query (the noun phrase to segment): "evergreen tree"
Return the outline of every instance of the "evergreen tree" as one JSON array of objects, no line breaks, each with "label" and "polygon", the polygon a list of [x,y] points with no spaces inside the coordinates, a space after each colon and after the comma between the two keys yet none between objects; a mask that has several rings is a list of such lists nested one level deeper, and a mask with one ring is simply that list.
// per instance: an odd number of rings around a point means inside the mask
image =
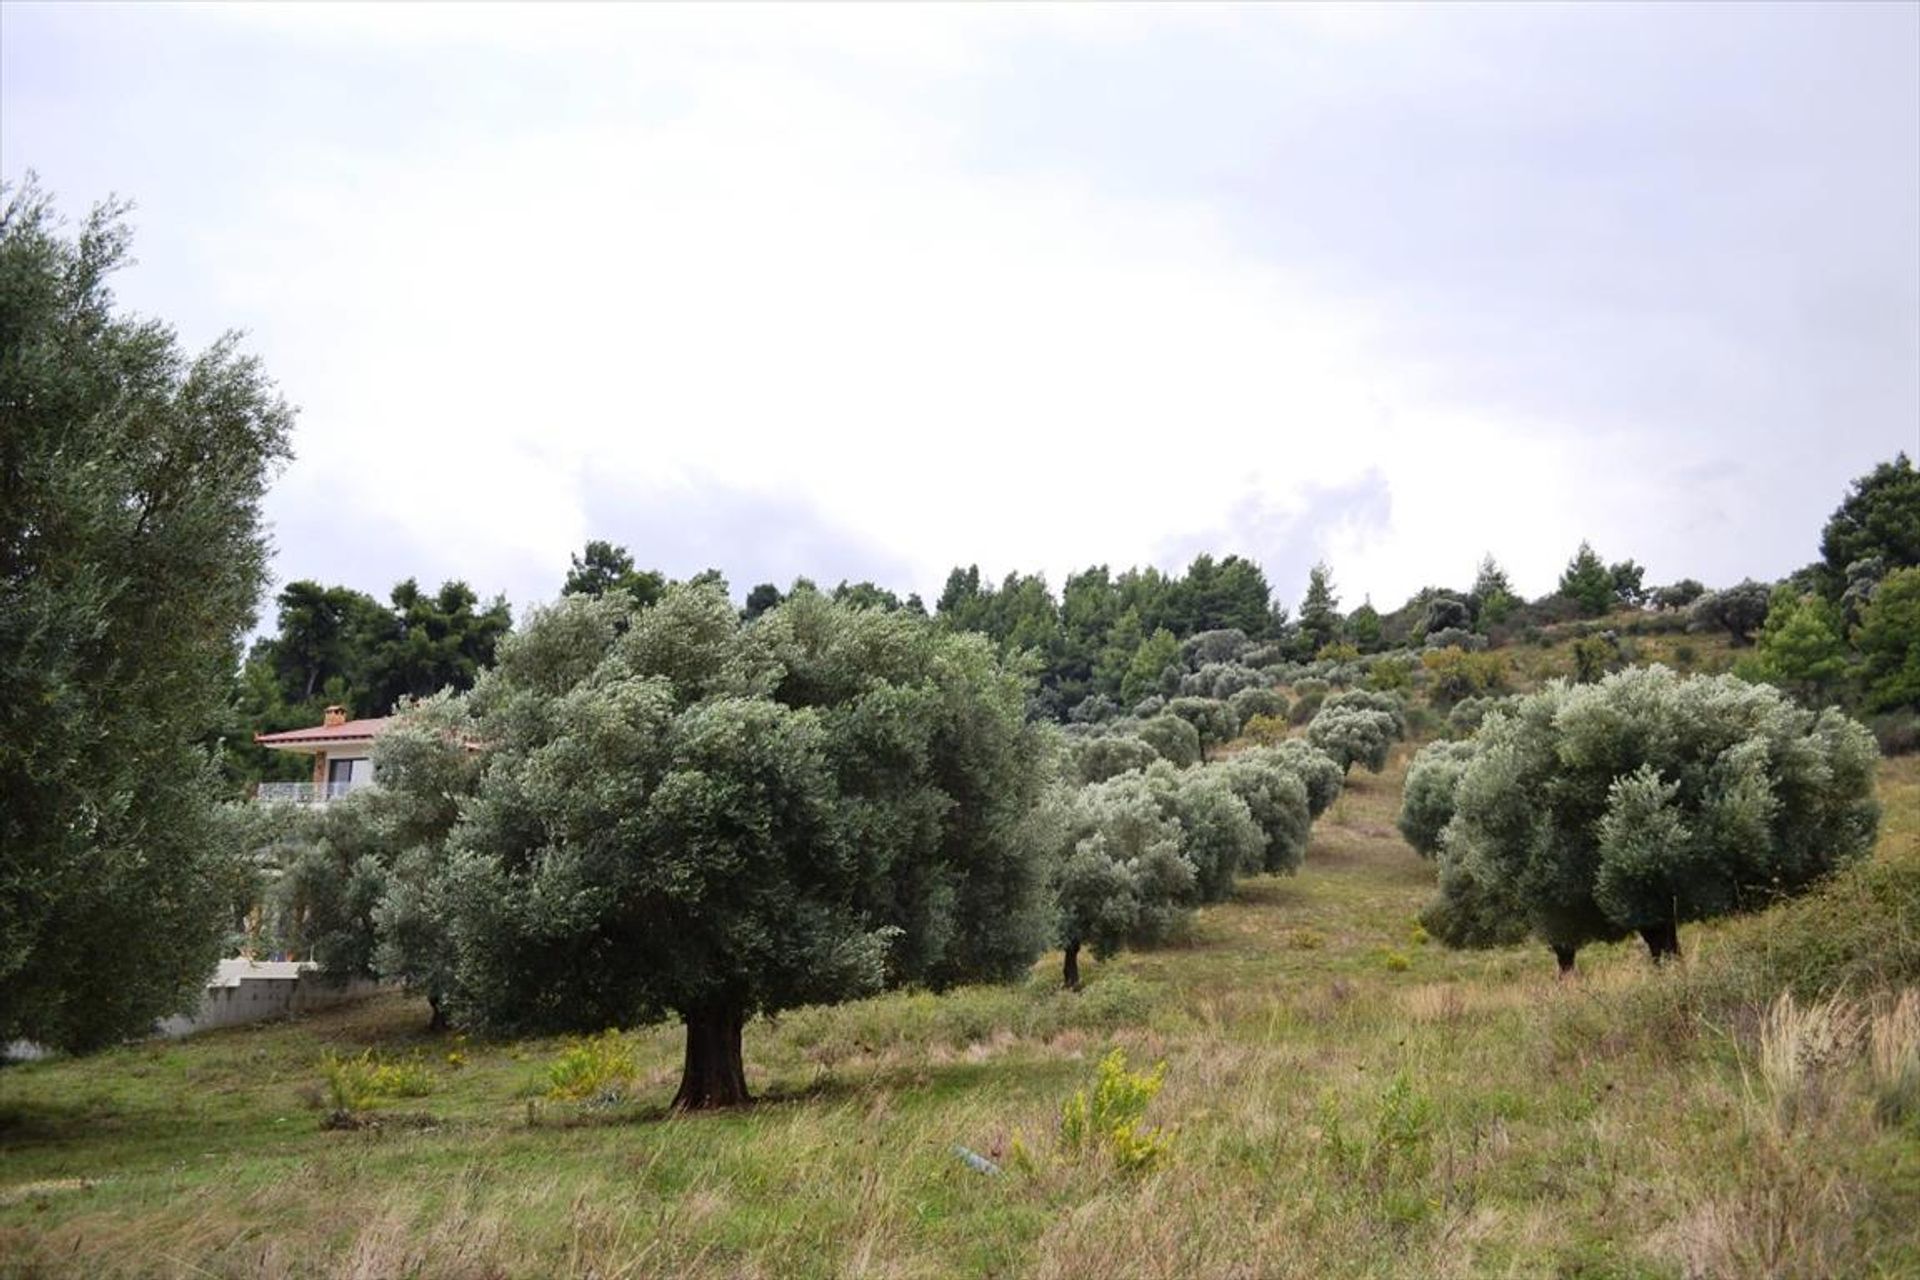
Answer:
[{"label": "evergreen tree", "polygon": [[254,620],[268,553],[259,509],[268,480],[287,457],[291,410],[230,334],[196,357],[185,354],[167,324],[118,314],[107,280],[126,261],[131,237],[120,205],[100,206],[69,236],[45,194],[31,181],[0,196],[0,851],[0,1044],[19,1038],[74,1051],[103,1047],[197,1003],[227,932],[239,855],[215,809],[221,783],[207,741],[224,719],[241,637]]}]

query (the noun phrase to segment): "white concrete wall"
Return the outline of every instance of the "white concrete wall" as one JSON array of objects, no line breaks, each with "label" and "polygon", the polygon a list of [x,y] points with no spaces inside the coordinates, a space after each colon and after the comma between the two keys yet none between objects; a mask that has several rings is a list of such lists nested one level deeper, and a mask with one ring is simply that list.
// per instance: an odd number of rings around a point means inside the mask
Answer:
[{"label": "white concrete wall", "polygon": [[157,1035],[175,1038],[215,1028],[233,1026],[316,1011],[368,996],[379,990],[379,984],[367,978],[334,979],[308,965],[283,962],[252,963],[242,960],[225,960],[204,993],[200,1009],[193,1014],[172,1016],[156,1025]]}]

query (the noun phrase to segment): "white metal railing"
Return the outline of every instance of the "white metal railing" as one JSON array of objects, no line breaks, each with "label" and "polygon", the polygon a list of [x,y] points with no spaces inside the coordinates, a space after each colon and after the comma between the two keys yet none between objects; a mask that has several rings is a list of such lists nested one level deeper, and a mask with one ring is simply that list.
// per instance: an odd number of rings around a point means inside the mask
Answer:
[{"label": "white metal railing", "polygon": [[373,784],[369,781],[319,783],[307,782],[262,782],[257,785],[255,797],[257,802],[308,804],[324,803]]}]

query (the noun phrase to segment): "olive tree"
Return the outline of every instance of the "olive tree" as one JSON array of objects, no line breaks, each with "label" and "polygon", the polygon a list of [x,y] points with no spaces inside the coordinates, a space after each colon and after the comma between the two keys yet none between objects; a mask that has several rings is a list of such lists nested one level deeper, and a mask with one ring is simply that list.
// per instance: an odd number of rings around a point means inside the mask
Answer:
[{"label": "olive tree", "polygon": [[747,1101],[741,1030],[750,1015],[858,996],[899,981],[935,985],[1020,975],[1045,943],[1051,918],[1046,850],[1029,829],[1048,767],[1046,735],[1023,719],[1024,683],[1004,667],[987,638],[940,629],[911,613],[855,609],[801,592],[746,627],[717,586],[671,586],[652,608],[637,611],[617,593],[599,601],[570,598],[533,616],[464,701],[481,754],[476,784],[447,837],[444,869],[429,886],[446,922],[449,1007],[455,1017],[500,1032],[578,1030],[680,1018],[687,1050],[675,1106],[698,1109]]},{"label": "olive tree", "polygon": [[1376,773],[1384,769],[1392,744],[1398,736],[1392,715],[1385,711],[1348,706],[1335,708],[1324,708],[1315,715],[1307,730],[1308,742],[1332,757],[1344,773],[1359,763]]},{"label": "olive tree", "polygon": [[1390,718],[1394,740],[1405,738],[1408,726],[1405,701],[1397,694],[1380,690],[1361,688],[1344,691],[1329,698],[1323,704],[1322,710],[1360,709],[1381,712]]},{"label": "olive tree", "polygon": [[1170,712],[1162,712],[1139,722],[1132,732],[1153,747],[1160,756],[1177,767],[1183,768],[1199,762],[1202,751],[1202,742],[1198,730],[1187,720]]},{"label": "olive tree", "polygon": [[1180,823],[1143,774],[1129,774],[1053,798],[1055,938],[1063,953],[1063,983],[1070,989],[1080,988],[1079,953],[1086,947],[1101,960],[1128,946],[1150,944],[1168,935],[1197,898],[1197,882],[1193,865],[1181,852],[1183,833]]},{"label": "olive tree", "polygon": [[1402,805],[1396,824],[1407,842],[1423,857],[1433,858],[1440,850],[1441,834],[1453,816],[1454,796],[1460,776],[1477,751],[1471,739],[1463,741],[1436,741],[1422,748],[1409,763],[1403,788]]},{"label": "olive tree", "polygon": [[1160,753],[1141,738],[1123,733],[1110,733],[1086,739],[1076,744],[1071,754],[1076,780],[1083,785],[1094,784],[1125,773],[1143,769],[1161,759]]},{"label": "olive tree", "polygon": [[[1258,748],[1242,752],[1205,772],[1222,778],[1247,808],[1262,837],[1258,861],[1249,867],[1271,873],[1293,873],[1303,861],[1312,819],[1308,787],[1290,756],[1272,748]],[[1315,755],[1332,769],[1332,762],[1316,751]]]},{"label": "olive tree", "polygon": [[1580,945],[1639,933],[1656,961],[1677,954],[1680,923],[1755,909],[1805,889],[1870,848],[1878,822],[1871,789],[1878,753],[1868,732],[1834,709],[1816,714],[1797,707],[1775,689],[1726,676],[1689,678],[1655,667],[1620,672],[1590,686],[1560,682],[1513,702],[1481,728],[1454,792],[1454,814],[1440,839],[1445,855],[1475,887],[1480,901],[1505,905],[1523,918],[1569,970]]},{"label": "olive tree", "polygon": [[1168,713],[1178,717],[1194,727],[1198,740],[1201,758],[1205,759],[1208,748],[1223,744],[1231,740],[1238,732],[1239,720],[1227,703],[1215,699],[1183,696],[1172,699],[1167,706]]},{"label": "olive tree", "polygon": [[1264,756],[1285,767],[1302,781],[1307,793],[1310,818],[1319,818],[1339,796],[1344,786],[1345,770],[1337,760],[1307,740],[1290,738],[1263,749]]},{"label": "olive tree", "polygon": [[1766,584],[1746,580],[1722,591],[1708,593],[1696,599],[1689,611],[1689,627],[1701,630],[1726,630],[1735,645],[1749,645],[1754,632],[1763,625],[1771,606],[1772,588]]},{"label": "olive tree", "polygon": [[231,334],[197,355],[184,352],[170,326],[118,312],[108,279],[129,259],[124,206],[99,206],[70,233],[32,179],[0,196],[0,1044],[20,1037],[73,1052],[97,1048],[148,1030],[156,1019],[195,1005],[231,931],[232,883],[242,855],[217,811],[224,792],[214,748],[239,650],[265,580],[267,548],[260,507],[268,482],[287,457],[292,412]]},{"label": "olive tree", "polygon": [[1288,710],[1287,698],[1274,688],[1264,686],[1242,689],[1232,695],[1228,702],[1239,725],[1243,727],[1256,716],[1265,716],[1283,720]]}]

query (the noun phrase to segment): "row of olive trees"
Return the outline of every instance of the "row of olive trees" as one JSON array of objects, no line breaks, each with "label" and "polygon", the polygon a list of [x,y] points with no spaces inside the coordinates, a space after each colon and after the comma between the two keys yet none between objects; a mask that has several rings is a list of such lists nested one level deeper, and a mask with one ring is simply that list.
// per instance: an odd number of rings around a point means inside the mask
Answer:
[{"label": "row of olive trees", "polygon": [[1057,869],[1055,886],[1065,985],[1079,987],[1079,956],[1083,946],[1102,959],[1127,946],[1149,945],[1164,939],[1195,904],[1227,900],[1239,875],[1296,872],[1303,860],[1312,822],[1340,792],[1342,771],[1326,754],[1293,740],[1280,746],[1252,748],[1211,766],[1178,769],[1163,759],[1083,786],[1063,785],[1047,812]]},{"label": "row of olive trees", "polygon": [[1655,667],[1621,672],[1592,685],[1557,684],[1494,707],[1471,739],[1426,746],[1409,766],[1399,825],[1411,845],[1440,864],[1439,892],[1421,918],[1434,935],[1456,946],[1506,945],[1530,933],[1548,944],[1566,972],[1583,944],[1639,934],[1656,961],[1678,954],[1679,924],[1754,909],[1805,889],[1871,848],[1879,815],[1871,792],[1878,751],[1865,729],[1835,709],[1817,713],[1797,707],[1775,689],[1726,676],[1689,678]]},{"label": "row of olive trees", "polygon": [[984,638],[940,627],[911,613],[856,609],[804,591],[746,624],[716,587],[683,585],[641,608],[626,593],[570,597],[530,618],[472,690],[412,705],[375,745],[381,785],[314,812],[275,811],[278,829],[259,837],[285,869],[275,889],[282,939],[334,970],[395,977],[426,993],[438,1019],[510,1034],[682,1020],[688,1049],[676,1104],[690,1109],[745,1100],[740,1030],[752,1015],[856,997],[895,985],[1007,979],[1025,973],[1045,948],[1062,947],[1071,983],[1082,945],[1100,953],[1163,936],[1191,906],[1230,894],[1235,875],[1298,866],[1310,820],[1337,792],[1340,770],[1302,742],[1199,770],[1158,762],[1091,787],[1064,786],[1057,731],[1026,720],[1023,683]]}]

